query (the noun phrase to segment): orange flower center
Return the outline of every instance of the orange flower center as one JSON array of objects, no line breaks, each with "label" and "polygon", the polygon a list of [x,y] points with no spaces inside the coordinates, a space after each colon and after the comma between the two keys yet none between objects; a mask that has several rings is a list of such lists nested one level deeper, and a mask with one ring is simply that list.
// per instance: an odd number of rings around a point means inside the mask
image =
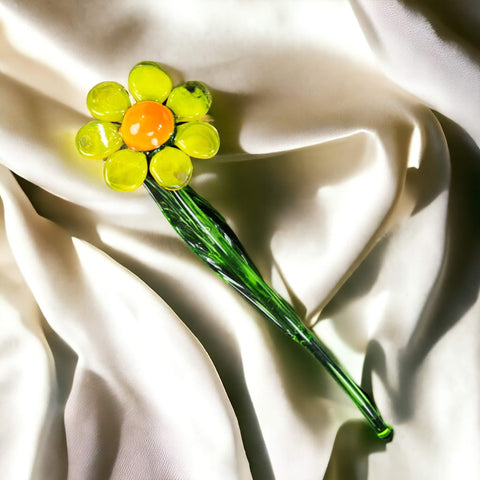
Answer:
[{"label": "orange flower center", "polygon": [[120,130],[121,135],[125,143],[130,149],[138,151],[150,151],[155,149],[165,143],[171,136],[174,130],[174,116],[170,109],[159,103],[152,101],[143,101],[135,104],[126,111]]}]

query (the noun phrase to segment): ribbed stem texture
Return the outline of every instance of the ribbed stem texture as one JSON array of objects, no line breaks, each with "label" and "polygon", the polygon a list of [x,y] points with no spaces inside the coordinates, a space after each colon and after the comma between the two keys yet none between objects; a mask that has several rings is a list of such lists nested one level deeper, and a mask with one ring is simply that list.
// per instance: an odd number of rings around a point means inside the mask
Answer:
[{"label": "ribbed stem texture", "polygon": [[373,400],[360,388],[323,343],[298,317],[290,304],[266,284],[237,237],[220,214],[190,187],[175,191],[168,191],[159,186],[149,175],[143,184],[174,229],[196,254],[222,278],[286,334],[292,339],[300,344],[318,360],[347,394],[363,414],[379,438],[389,441],[393,438],[393,428],[384,422]]}]

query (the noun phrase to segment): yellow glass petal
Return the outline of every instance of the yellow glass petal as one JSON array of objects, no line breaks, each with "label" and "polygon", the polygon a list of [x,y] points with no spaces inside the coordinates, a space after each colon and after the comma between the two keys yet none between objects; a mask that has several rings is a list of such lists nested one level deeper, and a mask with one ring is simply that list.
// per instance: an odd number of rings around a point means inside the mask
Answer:
[{"label": "yellow glass petal", "polygon": [[148,170],[147,160],[145,154],[141,152],[137,152],[127,149],[123,149],[111,155],[106,161],[104,165],[104,177],[105,181],[110,188],[122,192],[131,191],[142,185],[146,177]]},{"label": "yellow glass petal", "polygon": [[220,141],[218,131],[211,124],[204,122],[189,122],[178,126],[175,138],[175,145],[188,155],[195,158],[206,159],[213,157],[219,151]]},{"label": "yellow glass petal", "polygon": [[130,72],[128,82],[130,92],[136,101],[156,101],[162,103],[166,100],[172,88],[172,82],[170,77],[157,63],[145,61],[136,64]]},{"label": "yellow glass petal", "polygon": [[190,81],[191,82],[186,82],[174,88],[168,98],[166,104],[175,114],[180,121],[185,120],[191,121],[200,119],[207,113],[211,105],[212,101],[211,95],[206,86],[200,82]]},{"label": "yellow glass petal", "polygon": [[116,82],[101,82],[94,86],[89,92],[87,96],[87,106],[92,116],[100,120],[116,122],[121,122],[126,111],[131,105],[129,94],[123,86]]},{"label": "yellow glass petal", "polygon": [[170,190],[177,190],[186,186],[189,182],[191,178],[193,170],[193,166],[189,156],[176,148],[167,146],[152,156],[150,164],[150,172],[158,184],[164,188]]},{"label": "yellow glass petal", "polygon": [[95,159],[103,159],[115,152],[123,145],[123,141],[117,126],[112,123],[103,121],[92,121],[81,127],[76,136],[76,146],[79,153],[85,157]]}]

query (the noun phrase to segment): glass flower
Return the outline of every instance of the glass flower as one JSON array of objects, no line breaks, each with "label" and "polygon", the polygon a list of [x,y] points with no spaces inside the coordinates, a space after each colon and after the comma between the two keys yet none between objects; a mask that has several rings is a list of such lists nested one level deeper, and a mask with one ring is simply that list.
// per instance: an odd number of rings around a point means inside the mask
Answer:
[{"label": "glass flower", "polygon": [[173,88],[171,77],[156,62],[144,61],[135,65],[129,74],[128,85],[130,93],[119,83],[110,81],[102,82],[94,86],[87,95],[87,107],[95,119],[79,129],[76,138],[76,146],[80,154],[87,158],[105,160],[103,172],[105,181],[112,189],[125,192],[134,190],[143,184],[149,171],[158,185],[168,190],[179,190],[186,186],[192,177],[193,167],[191,158],[208,159],[217,154],[220,145],[219,134],[207,115],[212,102],[210,93],[203,83],[193,81],[185,82]]},{"label": "glass flower", "polygon": [[211,96],[205,86],[198,82],[186,82],[172,89],[172,79],[154,62],[141,62],[131,70],[128,83],[130,92],[136,103],[132,105],[130,96],[126,89],[116,82],[103,82],[92,88],[87,97],[87,106],[95,119],[80,129],[76,138],[76,145],[81,154],[89,158],[106,159],[104,166],[104,177],[107,184],[116,190],[129,191],[143,185],[173,228],[198,257],[286,335],[309,352],[326,370],[351,399],[366,419],[379,439],[391,442],[394,429],[384,421],[373,399],[360,387],[316,334],[304,325],[291,305],[267,284],[238,238],[220,213],[188,184],[192,174],[191,158],[210,158],[217,153],[219,146],[219,134],[206,117],[211,104]]}]

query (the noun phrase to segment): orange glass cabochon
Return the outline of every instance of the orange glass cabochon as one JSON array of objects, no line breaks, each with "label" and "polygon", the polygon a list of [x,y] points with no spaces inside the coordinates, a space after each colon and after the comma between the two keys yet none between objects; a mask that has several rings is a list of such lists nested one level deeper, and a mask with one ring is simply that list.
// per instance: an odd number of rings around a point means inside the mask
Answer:
[{"label": "orange glass cabochon", "polygon": [[154,101],[143,101],[135,104],[127,110],[124,117],[119,131],[125,143],[130,149],[138,151],[150,151],[155,149],[162,145],[170,138],[173,133],[175,123],[173,114],[170,109],[159,103]]}]

